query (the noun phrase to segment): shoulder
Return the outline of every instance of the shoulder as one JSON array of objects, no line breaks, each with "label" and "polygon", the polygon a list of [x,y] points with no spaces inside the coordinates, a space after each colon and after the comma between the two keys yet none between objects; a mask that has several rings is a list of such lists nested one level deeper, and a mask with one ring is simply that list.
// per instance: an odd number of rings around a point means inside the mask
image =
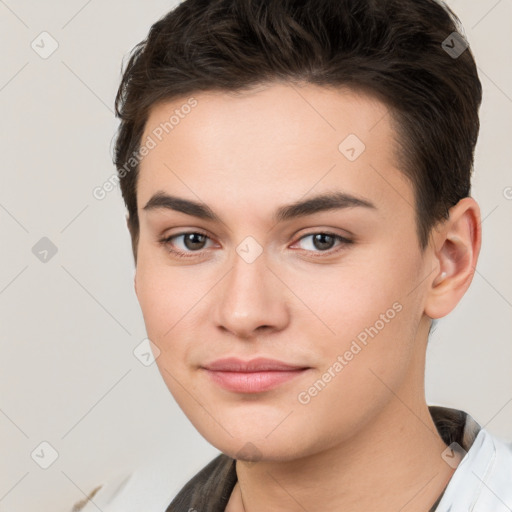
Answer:
[{"label": "shoulder", "polygon": [[512,508],[512,443],[507,442],[491,434],[482,427],[471,447],[460,462],[447,487],[444,495],[437,510],[441,512],[447,511],[456,504],[464,507],[456,510],[465,510],[503,512],[510,512]]},{"label": "shoulder", "polygon": [[486,432],[490,439],[493,449],[489,463],[489,487],[502,490],[503,495],[506,500],[508,506],[512,508],[512,442],[507,442]]},{"label": "shoulder", "polygon": [[185,485],[179,492],[166,510],[166,512],[182,512],[183,510],[196,509],[202,512],[210,512],[223,511],[226,505],[237,479],[235,466],[236,460],[221,453],[211,461],[192,478]]}]

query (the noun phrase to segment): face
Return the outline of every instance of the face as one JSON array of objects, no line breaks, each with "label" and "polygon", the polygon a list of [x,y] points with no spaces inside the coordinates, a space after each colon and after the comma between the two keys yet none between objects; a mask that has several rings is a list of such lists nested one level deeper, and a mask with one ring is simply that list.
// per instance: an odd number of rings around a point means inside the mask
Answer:
[{"label": "face", "polygon": [[[241,450],[269,460],[288,460],[320,451],[351,439],[387,410],[394,399],[388,388],[411,397],[422,391],[424,355],[428,326],[423,306],[426,290],[421,281],[432,271],[431,262],[420,249],[416,232],[413,189],[396,164],[394,135],[386,107],[375,99],[346,90],[274,84],[242,93],[209,92],[194,95],[193,108],[184,108],[188,98],[158,104],[151,111],[142,141],[150,137],[157,142],[141,162],[137,191],[140,232],[135,284],[149,338],[158,349],[156,362],[169,390],[197,430],[216,448],[239,459]],[[295,370],[264,367],[253,373],[206,369],[223,358],[236,358],[245,362],[264,357],[292,366]],[[165,136],[154,137],[177,111],[182,114]],[[313,200],[328,194],[330,201]],[[187,202],[201,203],[202,211]]]}]

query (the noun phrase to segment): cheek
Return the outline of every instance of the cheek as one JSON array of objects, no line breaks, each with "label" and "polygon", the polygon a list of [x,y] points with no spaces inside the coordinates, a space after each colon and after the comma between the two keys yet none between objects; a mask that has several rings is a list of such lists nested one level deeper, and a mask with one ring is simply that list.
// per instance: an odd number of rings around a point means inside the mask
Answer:
[{"label": "cheek", "polygon": [[297,412],[312,428],[323,432],[322,438],[336,439],[341,436],[348,438],[359,431],[388,404],[395,399],[395,391],[400,397],[405,382],[409,381],[410,373],[413,368],[417,350],[422,350],[414,342],[414,328],[416,309],[404,301],[392,301],[396,296],[392,294],[376,293],[369,297],[359,290],[359,295],[351,301],[338,299],[338,307],[326,321],[336,331],[336,335],[317,339],[317,349],[322,355],[323,366],[296,394]]},{"label": "cheek", "polygon": [[317,325],[318,333],[334,342],[351,340],[376,324],[379,331],[389,330],[388,326],[392,323],[396,324],[397,311],[408,299],[407,295],[410,290],[410,275],[418,272],[405,261],[398,260],[395,255],[382,249],[371,254],[369,252],[355,261],[348,261],[336,266],[319,268],[299,274],[290,274],[289,279],[294,283],[293,292],[304,301],[312,315],[307,323]]},{"label": "cheek", "polygon": [[139,260],[136,279],[137,285],[137,295],[143,316],[148,338],[158,347],[159,352],[156,363],[163,380],[180,407],[186,409],[189,396],[183,389],[183,384],[189,380],[185,363],[189,349],[188,339],[194,340],[194,336],[190,336],[185,333],[194,333],[194,328],[190,323],[193,316],[191,309],[196,300],[191,297],[194,293],[191,287],[177,278],[179,274],[161,266],[153,265]]},{"label": "cheek", "polygon": [[202,291],[200,281],[194,273],[193,266],[178,271],[157,261],[142,257],[138,261],[136,278],[138,299],[143,315],[147,331],[157,339],[166,343],[173,338],[173,333],[183,329],[193,316],[193,306],[206,293]]},{"label": "cheek", "polygon": [[[418,293],[410,293],[421,279],[421,266],[416,258],[396,253],[390,245],[387,249],[383,246],[380,250],[359,260],[357,265],[315,275],[314,286],[306,280],[300,281],[302,287],[301,296],[307,297],[307,303],[321,321],[314,320],[315,331],[309,326],[309,339],[316,339],[316,348],[322,355],[325,370],[335,374],[337,384],[329,384],[330,391],[325,394],[325,399],[355,406],[359,400],[366,400],[373,393],[386,392],[385,386],[375,375],[379,375],[384,382],[392,387],[398,386],[405,377],[417,350],[422,350],[415,343],[416,330],[421,316],[421,304]],[[341,364],[335,365],[340,355],[342,359]],[[336,393],[335,388],[341,389],[343,393]]]},{"label": "cheek", "polygon": [[138,265],[136,278],[137,286],[137,295],[142,312],[148,337],[161,351],[155,362],[167,386],[181,407],[185,407],[190,397],[184,390],[183,386],[190,387],[190,363],[195,360],[192,356],[198,352],[199,340],[204,339],[207,318],[204,318],[205,303],[208,299],[208,292],[212,286],[203,276],[198,276],[197,266],[192,265],[188,267],[173,268],[158,261],[141,258]]}]

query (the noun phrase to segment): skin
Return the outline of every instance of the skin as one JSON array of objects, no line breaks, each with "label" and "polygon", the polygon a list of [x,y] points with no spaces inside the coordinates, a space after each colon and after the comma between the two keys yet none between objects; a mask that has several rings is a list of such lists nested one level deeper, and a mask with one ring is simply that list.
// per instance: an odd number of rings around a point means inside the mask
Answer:
[{"label": "skin", "polygon": [[[413,187],[397,166],[394,135],[385,104],[355,91],[274,83],[244,93],[204,92],[194,95],[198,104],[141,162],[137,191],[140,232],[135,279],[135,288],[149,337],[160,351],[156,361],[166,385],[195,428],[216,448],[236,459],[237,482],[226,510],[232,512],[338,510],[365,511],[370,510],[411,512],[429,510],[455,471],[440,457],[446,447],[436,430],[425,401],[424,382],[425,355],[430,319],[445,316],[456,306],[471,283],[480,248],[480,211],[473,198],[464,198],[450,210],[450,218],[434,228],[428,247],[421,252],[416,234]],[[223,390],[200,366],[229,355],[246,360],[261,356],[310,367],[306,372],[272,390],[250,395]],[[277,207],[324,192],[341,191],[373,202],[375,209],[356,207],[326,211],[276,224],[270,218]],[[397,302],[402,308],[307,405],[298,401],[298,393],[308,390],[349,347],[357,335],[372,325]],[[144,206],[157,190],[207,204],[223,221],[213,222],[166,209],[144,210]],[[154,105],[142,140],[187,100],[183,98]],[[349,161],[337,147],[350,134],[356,134],[367,147],[355,161]],[[235,248],[250,235],[264,251],[251,264],[239,255]],[[329,232],[352,239],[352,244],[315,245],[311,234]],[[161,237],[198,230],[209,237],[191,245],[178,236],[166,245],[157,242]],[[168,248],[190,253],[191,258],[175,258]],[[250,442],[256,455],[239,455]]]}]

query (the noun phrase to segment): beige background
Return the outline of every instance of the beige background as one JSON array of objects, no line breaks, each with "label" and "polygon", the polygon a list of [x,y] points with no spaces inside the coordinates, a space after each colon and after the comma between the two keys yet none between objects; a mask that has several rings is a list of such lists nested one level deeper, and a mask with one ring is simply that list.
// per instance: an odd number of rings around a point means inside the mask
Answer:
[{"label": "beige background", "polygon": [[[169,395],[155,365],[145,366],[132,353],[145,337],[144,325],[133,288],[133,264],[122,199],[117,187],[100,202],[91,193],[114,173],[110,146],[117,124],[112,111],[123,57],[146,35],[150,25],[175,5],[167,1],[30,1],[0,0],[0,36],[3,49],[0,70],[0,94],[2,137],[0,188],[0,326],[1,345],[0,370],[0,511],[65,511],[94,487],[120,473],[158,461],[162,468],[159,478],[150,481],[169,501],[185,482],[217,453],[194,429]],[[492,433],[512,441],[512,269],[512,175],[509,167],[512,155],[512,73],[510,69],[512,0],[453,0],[448,3],[459,15],[477,60],[484,93],[473,196],[480,202],[483,219],[483,249],[471,289],[453,313],[439,323],[428,350],[427,395],[429,403],[457,407],[469,412]],[[44,264],[31,250],[45,236],[57,247],[57,253]],[[39,41],[39,52],[51,50],[50,36],[37,37],[45,30],[58,42],[58,49],[45,60],[30,47],[33,40]],[[49,442],[59,456],[47,470],[38,466],[51,458],[51,449],[40,443]]]}]

